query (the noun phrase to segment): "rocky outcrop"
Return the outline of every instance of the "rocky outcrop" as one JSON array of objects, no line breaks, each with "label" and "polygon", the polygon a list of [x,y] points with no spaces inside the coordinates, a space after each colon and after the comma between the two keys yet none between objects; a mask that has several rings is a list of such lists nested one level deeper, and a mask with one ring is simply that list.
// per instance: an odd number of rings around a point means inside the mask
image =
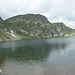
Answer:
[{"label": "rocky outcrop", "polygon": [[0,27],[1,25],[0,30],[0,36],[1,34],[0,39],[3,40],[16,40],[25,39],[40,38],[46,38],[51,37],[64,36],[68,34],[69,35],[75,32],[75,30],[72,29],[68,27],[63,23],[53,23],[49,22],[47,18],[45,16],[38,14],[27,14],[25,15],[21,15],[15,16],[5,20],[4,22],[2,18],[0,18]]}]

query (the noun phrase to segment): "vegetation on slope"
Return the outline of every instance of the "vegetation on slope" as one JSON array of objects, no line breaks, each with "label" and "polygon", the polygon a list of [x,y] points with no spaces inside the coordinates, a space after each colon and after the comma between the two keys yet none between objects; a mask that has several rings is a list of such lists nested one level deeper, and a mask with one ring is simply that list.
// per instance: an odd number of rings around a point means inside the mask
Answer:
[{"label": "vegetation on slope", "polygon": [[50,23],[45,16],[38,14],[28,14],[24,15],[20,15],[12,17],[4,21],[3,21],[1,17],[0,19],[0,29],[4,30],[2,31],[4,32],[0,32],[1,36],[0,38],[6,37],[5,38],[5,40],[7,36],[7,39],[15,38],[16,39],[25,39],[40,38],[54,37],[61,36],[65,36],[67,34],[71,34],[75,32],[75,30],[72,29],[66,26],[65,24],[61,23]]}]

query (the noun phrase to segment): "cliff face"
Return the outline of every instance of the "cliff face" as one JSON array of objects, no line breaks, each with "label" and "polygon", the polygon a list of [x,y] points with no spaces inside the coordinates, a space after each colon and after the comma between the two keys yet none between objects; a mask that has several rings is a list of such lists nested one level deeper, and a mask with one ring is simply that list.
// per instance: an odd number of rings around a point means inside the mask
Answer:
[{"label": "cliff face", "polygon": [[12,40],[25,39],[40,38],[46,38],[50,37],[65,36],[66,34],[70,34],[74,32],[74,30],[66,26],[62,23],[53,23],[49,22],[47,18],[45,16],[38,14],[28,14],[24,15],[21,15],[15,16],[5,20],[4,22],[1,17],[0,20],[0,27],[1,25],[0,29],[0,33],[1,37],[0,35],[0,40]]},{"label": "cliff face", "polygon": [[0,22],[3,22],[3,20],[0,16]]},{"label": "cliff face", "polygon": [[2,18],[0,16],[0,29],[4,24],[4,22]]}]

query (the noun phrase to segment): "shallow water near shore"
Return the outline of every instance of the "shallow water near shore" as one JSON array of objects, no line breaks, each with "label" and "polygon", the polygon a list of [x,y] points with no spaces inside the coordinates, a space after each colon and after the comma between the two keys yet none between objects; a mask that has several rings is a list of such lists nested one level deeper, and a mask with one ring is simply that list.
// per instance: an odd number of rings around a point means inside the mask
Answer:
[{"label": "shallow water near shore", "polygon": [[59,37],[55,38],[41,39],[25,40],[16,41],[0,42],[0,69],[4,70],[3,71],[3,75],[75,75],[75,36],[71,37]]}]

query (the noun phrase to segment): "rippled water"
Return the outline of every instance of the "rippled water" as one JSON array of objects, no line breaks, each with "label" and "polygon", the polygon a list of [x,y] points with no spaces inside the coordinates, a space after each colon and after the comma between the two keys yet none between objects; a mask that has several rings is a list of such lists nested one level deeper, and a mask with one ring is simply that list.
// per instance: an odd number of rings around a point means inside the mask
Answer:
[{"label": "rippled water", "polygon": [[14,41],[4,42],[0,42],[0,67],[3,71],[3,75],[75,75],[75,37],[59,37],[57,38],[40,39],[28,40]]}]

